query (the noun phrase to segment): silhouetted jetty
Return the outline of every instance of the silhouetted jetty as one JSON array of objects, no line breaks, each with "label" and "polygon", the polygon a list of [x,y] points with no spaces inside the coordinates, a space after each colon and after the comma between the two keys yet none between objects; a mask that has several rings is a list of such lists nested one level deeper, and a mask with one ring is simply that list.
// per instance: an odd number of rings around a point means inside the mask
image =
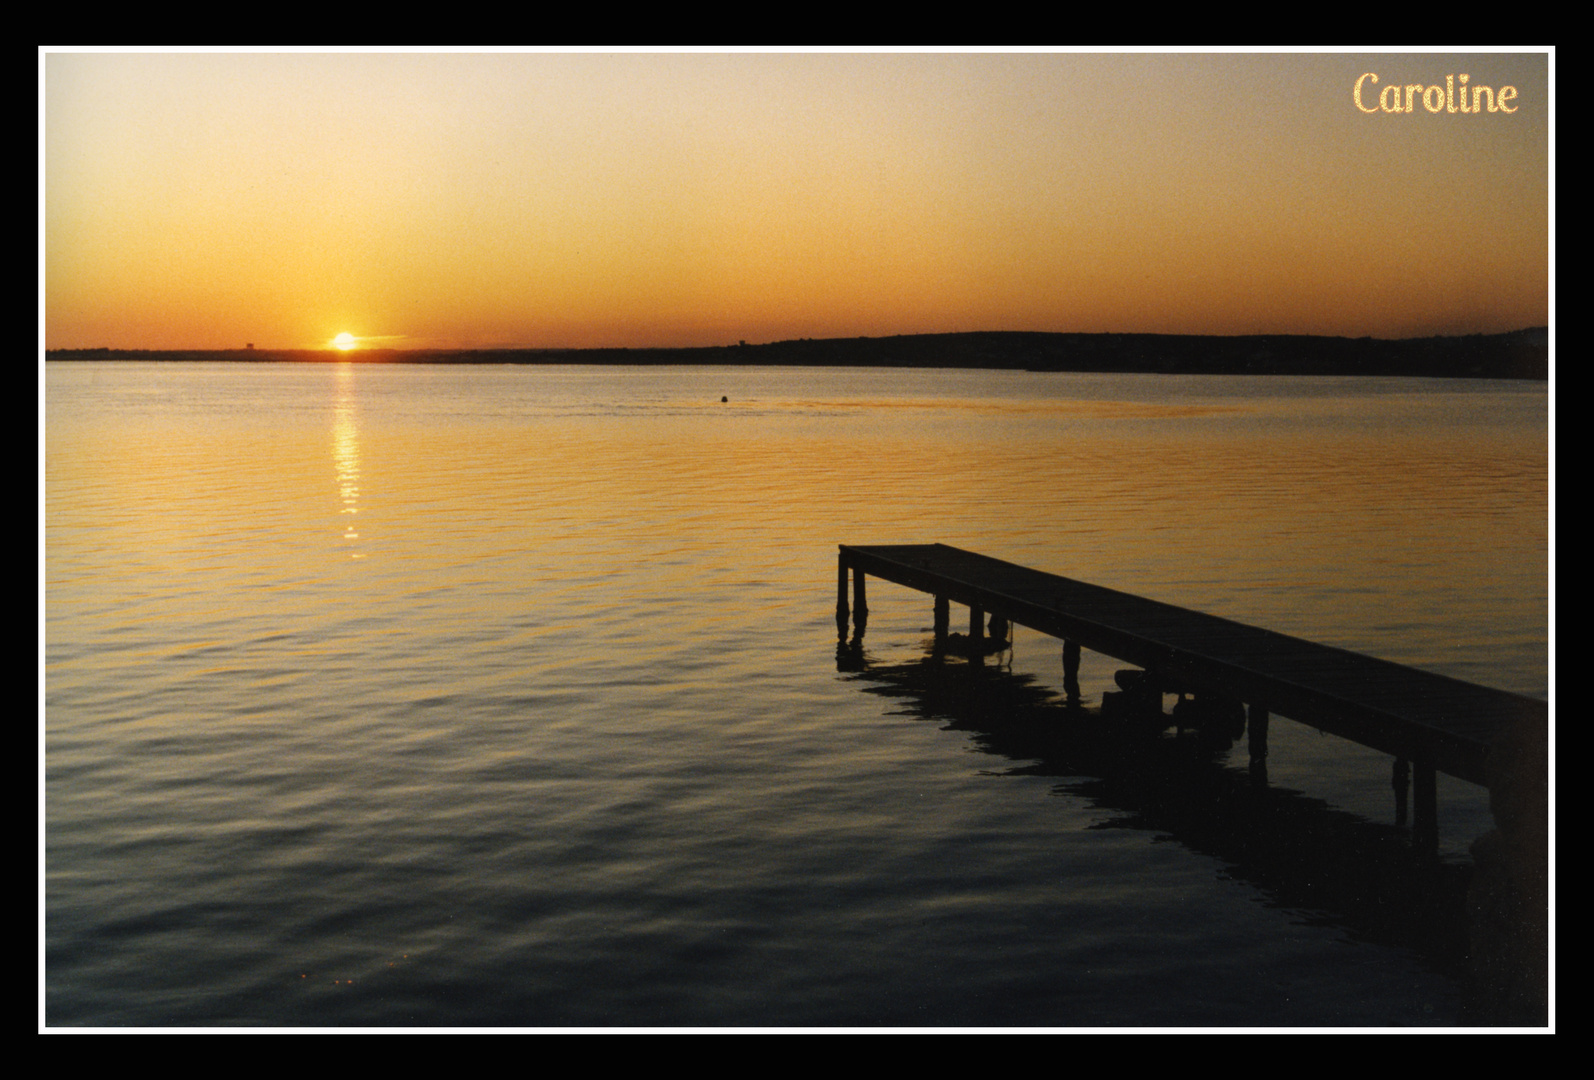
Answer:
[{"label": "silhouetted jetty", "polygon": [[[959,644],[973,658],[984,654],[986,640],[1006,638],[1008,624],[1020,624],[1063,640],[1064,692],[1077,703],[1080,648],[1087,648],[1137,666],[1138,671],[1118,673],[1122,692],[1104,696],[1104,712],[1159,730],[1177,724],[1221,726],[1236,735],[1247,727],[1252,771],[1265,778],[1268,717],[1277,714],[1393,755],[1397,819],[1404,823],[1408,776],[1413,786],[1413,832],[1425,847],[1437,843],[1435,772],[1496,789],[1501,767],[1527,733],[1548,731],[1548,703],[1025,567],[941,544],[839,547],[837,627],[845,642],[850,612],[859,643],[867,619],[866,575],[934,595],[936,642],[948,642],[950,601],[969,608],[968,633]],[[1181,695],[1173,716],[1162,716],[1162,694]],[[849,570],[853,597],[849,613]]]}]

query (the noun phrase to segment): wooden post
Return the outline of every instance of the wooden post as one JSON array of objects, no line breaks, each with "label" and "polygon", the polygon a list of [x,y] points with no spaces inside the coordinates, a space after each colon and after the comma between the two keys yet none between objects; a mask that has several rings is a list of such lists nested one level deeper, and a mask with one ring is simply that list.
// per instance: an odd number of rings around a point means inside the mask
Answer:
[{"label": "wooden post", "polygon": [[943,643],[947,637],[949,624],[949,601],[945,595],[936,595],[934,601],[934,635],[937,643]]},{"label": "wooden post", "polygon": [[1009,635],[1007,618],[999,614],[993,614],[989,622],[990,637],[996,642],[1007,642]]},{"label": "wooden post", "polygon": [[1406,758],[1397,756],[1394,761],[1392,775],[1392,786],[1395,794],[1396,806],[1396,826],[1405,826],[1408,818],[1408,796],[1410,784],[1410,764]]},{"label": "wooden post", "polygon": [[1269,719],[1268,710],[1252,702],[1248,708],[1248,744],[1249,754],[1252,760],[1265,759],[1267,755],[1267,739]]},{"label": "wooden post", "polygon": [[1078,704],[1081,699],[1078,677],[1081,655],[1081,648],[1078,643],[1065,639],[1063,648],[1062,659],[1064,675],[1064,692],[1069,704]]},{"label": "wooden post", "polygon": [[971,647],[975,647],[984,641],[984,613],[981,609],[971,606],[969,610],[970,619],[969,626],[969,639]]},{"label": "wooden post", "polygon": [[1248,745],[1251,769],[1265,768],[1267,754],[1267,738],[1269,719],[1268,711],[1264,707],[1252,702],[1248,707]]},{"label": "wooden post", "polygon": [[838,586],[836,610],[836,617],[839,640],[845,640],[847,636],[847,630],[849,615],[847,592],[848,578],[848,567],[844,553],[838,556]]},{"label": "wooden post", "polygon": [[1438,840],[1435,769],[1431,760],[1419,757],[1413,761],[1413,794],[1414,806],[1413,839],[1419,846],[1431,851],[1436,849]]},{"label": "wooden post", "polygon": [[865,573],[859,568],[853,567],[854,618],[860,625],[867,617],[868,611],[865,592]]}]

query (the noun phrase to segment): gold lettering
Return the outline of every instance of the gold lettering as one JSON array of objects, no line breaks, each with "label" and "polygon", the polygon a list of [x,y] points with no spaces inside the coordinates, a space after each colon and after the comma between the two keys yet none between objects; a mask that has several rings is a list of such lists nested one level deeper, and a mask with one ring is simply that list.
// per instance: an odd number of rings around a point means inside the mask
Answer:
[{"label": "gold lettering", "polygon": [[1363,74],[1357,79],[1353,89],[1353,99],[1356,107],[1361,111],[1369,114],[1375,112],[1374,108],[1366,107],[1362,105],[1361,94],[1363,80],[1371,79],[1372,83],[1376,85],[1379,80],[1377,74],[1368,72]]},{"label": "gold lettering", "polygon": [[1391,83],[1378,90],[1376,107],[1363,98],[1363,90],[1368,86],[1378,86],[1380,79],[1375,72],[1365,72],[1356,79],[1352,92],[1353,102],[1358,111],[1368,114],[1380,112],[1388,114],[1413,113],[1418,102],[1430,113],[1450,113],[1477,114],[1483,111],[1513,113],[1519,110],[1514,103],[1518,97],[1518,89],[1512,86],[1501,87],[1498,91],[1487,85],[1470,85],[1470,74],[1464,73],[1457,74],[1447,74],[1443,85],[1404,84]]}]

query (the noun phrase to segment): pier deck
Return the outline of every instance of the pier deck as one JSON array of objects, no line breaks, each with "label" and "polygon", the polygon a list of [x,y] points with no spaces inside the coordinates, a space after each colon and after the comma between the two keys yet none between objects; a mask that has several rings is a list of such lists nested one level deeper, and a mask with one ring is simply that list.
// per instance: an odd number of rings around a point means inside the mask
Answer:
[{"label": "pier deck", "polygon": [[1512,726],[1524,722],[1548,725],[1548,703],[1041,571],[940,544],[840,546],[837,618],[844,637],[848,613],[847,574],[853,572],[854,617],[860,627],[868,611],[863,578],[873,576],[936,596],[936,634],[945,634],[947,601],[970,607],[969,636],[981,637],[985,613],[1065,640],[1065,670],[1070,648],[1085,647],[1142,668],[1167,691],[1217,695],[1249,706],[1253,754],[1265,751],[1266,719],[1271,712],[1396,756],[1397,775],[1408,761],[1415,770],[1417,826],[1431,827],[1433,769],[1479,785],[1488,785],[1490,749]]}]

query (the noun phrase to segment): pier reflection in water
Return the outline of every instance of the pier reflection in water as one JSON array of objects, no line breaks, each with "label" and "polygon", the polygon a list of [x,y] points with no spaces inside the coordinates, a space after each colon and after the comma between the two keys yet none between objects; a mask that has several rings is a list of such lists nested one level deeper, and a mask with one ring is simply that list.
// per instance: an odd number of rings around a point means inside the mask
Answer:
[{"label": "pier reflection in water", "polygon": [[1110,816],[1089,827],[1150,831],[1219,861],[1224,875],[1257,887],[1266,905],[1309,912],[1308,921],[1340,928],[1359,939],[1416,951],[1448,977],[1463,977],[1467,944],[1466,897],[1471,868],[1451,861],[1434,860],[1412,845],[1408,830],[1370,821],[1293,790],[1267,784],[1254,770],[1228,763],[1232,739],[1199,730],[1156,732],[1102,716],[1100,709],[1072,702],[1027,672],[1015,672],[1000,649],[971,660],[927,642],[923,657],[901,662],[871,661],[857,634],[837,646],[837,668],[868,692],[893,700],[896,714],[969,733],[975,749],[1010,762],[1004,774],[1057,777],[1057,795],[1081,799]]}]

